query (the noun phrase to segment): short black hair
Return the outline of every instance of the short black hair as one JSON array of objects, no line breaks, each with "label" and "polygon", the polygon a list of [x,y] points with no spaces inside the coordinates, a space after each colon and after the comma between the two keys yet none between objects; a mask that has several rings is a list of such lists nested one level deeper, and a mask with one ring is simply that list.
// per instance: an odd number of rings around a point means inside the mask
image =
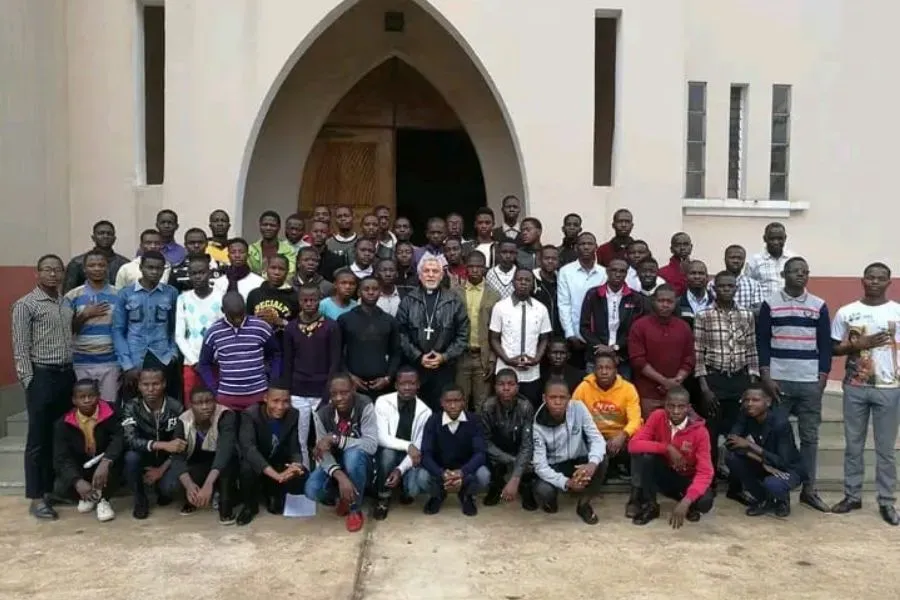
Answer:
[{"label": "short black hair", "polygon": [[559,252],[559,248],[557,246],[550,244],[544,244],[540,249],[540,253],[544,254],[543,253],[549,250]]},{"label": "short black hair", "polygon": [[808,263],[804,257],[798,256],[793,257],[789,258],[785,261],[783,268],[783,272],[786,272],[792,264],[798,262],[802,262],[808,265]]},{"label": "short black hair", "polygon": [[864,276],[869,270],[873,269],[878,268],[882,269],[886,271],[889,278],[891,277],[891,270],[885,263],[881,262],[873,262],[866,266],[863,272]]},{"label": "short black hair", "polygon": [[349,382],[352,388],[353,384],[353,380],[349,372],[344,371],[340,371],[333,374],[329,379],[327,384],[326,389],[329,389],[332,384],[336,381],[343,380]]},{"label": "short black hair", "polygon": [[517,248],[518,248],[518,244],[516,240],[508,238],[496,242],[498,250],[502,247],[502,246],[511,244],[512,245]]},{"label": "short black hair", "polygon": [[111,221],[107,220],[100,220],[95,222],[92,227],[92,231],[95,232],[99,227],[106,226],[111,227],[115,233],[115,226]]},{"label": "short black hair", "polygon": [[365,282],[369,281],[373,282],[380,286],[380,282],[375,275],[366,275],[359,279],[358,285],[361,287]]},{"label": "short black hair", "polygon": [[529,274],[533,279],[534,277],[534,273],[532,269],[527,268],[519,266],[517,266],[514,271],[514,277],[515,277],[520,273],[518,272],[523,272]]},{"label": "short black hair", "polygon": [[520,199],[515,195],[511,194],[504,196],[501,201],[501,207],[504,207],[509,200],[515,200],[520,203]]},{"label": "short black hair", "polygon": [[161,252],[157,251],[149,251],[142,254],[140,258],[140,264],[142,267],[147,260],[159,260],[165,264],[166,260],[164,256]]},{"label": "short black hair", "polygon": [[582,219],[582,218],[580,214],[576,213],[569,213],[564,216],[563,221],[564,222],[570,218],[577,218],[581,223]]},{"label": "short black hair", "polygon": [[192,253],[187,256],[186,261],[189,264],[195,262],[203,262],[209,265],[212,259],[210,255],[206,253]]},{"label": "short black hair", "polygon": [[298,250],[297,255],[298,260],[302,255],[307,254],[314,254],[319,257],[319,252],[312,246],[303,246]]},{"label": "short black hair", "polygon": [[513,369],[508,367],[504,367],[497,371],[494,377],[495,381],[496,381],[503,377],[512,377],[518,383],[518,378],[517,373]]},{"label": "short black hair", "polygon": [[274,218],[279,225],[281,224],[281,219],[280,214],[273,210],[266,210],[260,214],[259,220],[260,224],[265,218]]},{"label": "short black hair", "polygon": [[304,216],[300,213],[295,212],[286,217],[285,221],[298,220],[304,222],[305,222],[305,220]]},{"label": "short black hair", "polygon": [[669,292],[673,294],[677,295],[674,287],[667,283],[663,283],[656,287],[653,293],[653,298],[657,297],[659,293],[664,292]]},{"label": "short black hair", "polygon": [[414,244],[410,241],[406,240],[398,240],[395,245],[395,252],[398,247],[403,246],[409,246],[414,249],[415,248]]},{"label": "short black hair", "polygon": [[548,347],[552,344],[563,344],[566,348],[568,353],[568,345],[567,340],[563,337],[559,335],[555,335],[551,337],[548,343]]},{"label": "short black hair", "polygon": [[543,391],[546,393],[551,387],[558,386],[564,387],[567,393],[571,398],[571,391],[568,382],[561,376],[557,375],[553,375],[548,378],[543,387]]},{"label": "short black hair", "polygon": [[629,209],[625,208],[618,208],[613,214],[613,220],[614,220],[624,213],[628,213],[629,215],[633,216],[632,212]]},{"label": "short black hair", "polygon": [[245,250],[249,250],[249,245],[246,239],[239,237],[235,237],[230,239],[226,241],[226,249],[232,245],[238,244],[244,246]]},{"label": "short black hair", "polygon": [[375,264],[376,271],[385,263],[389,263],[395,266],[396,268],[396,261],[392,258],[381,258],[376,261]]},{"label": "short black hair", "polygon": [[471,259],[475,258],[476,260],[480,260],[481,263],[486,265],[487,260],[484,254],[479,250],[473,250],[466,256],[466,263],[468,263]]},{"label": "short black hair", "polygon": [[725,248],[724,253],[725,254],[732,250],[738,250],[742,251],[746,256],[746,249],[742,246],[738,244],[731,244]]},{"label": "short black hair", "polygon": [[285,264],[285,269],[288,270],[290,269],[290,262],[288,256],[283,254],[279,253],[273,256],[269,257],[268,261],[270,264],[272,260],[283,260]]},{"label": "short black hair", "polygon": [[142,231],[139,237],[139,242],[143,243],[145,236],[151,235],[162,236],[158,229],[153,228],[149,228]]},{"label": "short black hair", "polygon": [[532,223],[536,229],[540,230],[544,229],[540,220],[534,217],[527,217],[521,220],[520,226],[528,222]]},{"label": "short black hair", "polygon": [[342,267],[334,271],[333,278],[336,282],[340,277],[349,276],[355,280],[356,276],[349,267]]},{"label": "short black hair", "polygon": [[185,231],[184,236],[185,241],[188,235],[195,234],[202,234],[207,239],[207,235],[204,229],[196,227],[192,227]]},{"label": "short black hair", "polygon": [[441,392],[441,400],[447,395],[451,393],[458,393],[465,398],[465,394],[461,386],[455,383],[451,383],[443,388]]},{"label": "short black hair", "polygon": [[714,279],[713,278],[714,283],[718,281],[720,277],[730,277],[735,278],[736,276],[730,272],[726,270],[722,270],[715,274]]},{"label": "short black hair", "polygon": [[434,216],[436,217],[431,217],[427,220],[426,225],[426,230],[434,224],[442,224],[446,227],[446,223],[445,221],[442,217],[438,217]]},{"label": "short black hair", "polygon": [[684,236],[688,237],[689,241],[691,239],[689,234],[683,231],[680,231],[673,234],[670,239],[670,244],[674,244],[676,240],[679,236]]},{"label": "short black hair", "polygon": [[581,231],[576,238],[576,242],[581,240],[582,237],[589,236],[596,244],[596,237],[592,232],[586,231]]},{"label": "short black hair", "polygon": [[778,222],[771,222],[767,224],[764,230],[764,235],[768,234],[773,230],[781,230],[786,231],[785,227],[782,223]]},{"label": "short black hair", "polygon": [[647,247],[649,252],[649,244],[644,240],[640,239],[637,239],[633,240],[627,244],[626,248],[630,248],[637,245],[643,245]]},{"label": "short black hair", "polygon": [[766,397],[772,400],[772,397],[770,393],[762,384],[758,382],[754,382],[749,384],[746,388],[742,394],[742,397],[749,392],[758,392],[762,394]]},{"label": "short black hair", "polygon": [[685,399],[690,403],[690,394],[684,386],[680,385],[676,385],[668,390],[666,393],[666,398],[671,397],[681,397]]},{"label": "short black hair", "polygon": [[168,214],[174,217],[176,222],[178,221],[178,215],[174,210],[170,209],[162,209],[157,213],[156,218],[157,221],[164,215]]},{"label": "short black hair", "polygon": [[480,215],[485,215],[490,216],[493,221],[495,218],[495,214],[491,207],[483,206],[478,208],[475,212],[475,219]]},{"label": "short black hair", "polygon": [[595,365],[599,360],[606,359],[610,359],[617,364],[618,358],[615,352],[609,351],[601,351],[596,353],[595,353],[593,361]]},{"label": "short black hair", "polygon": [[640,261],[640,263],[636,266],[639,268],[643,265],[647,264],[651,264],[657,267],[660,266],[658,262],[654,257],[650,256]]},{"label": "short black hair", "polygon": [[400,375],[405,374],[414,374],[418,379],[419,375],[418,370],[414,367],[410,365],[401,365],[397,370],[395,377],[395,381]]},{"label": "short black hair", "polygon": [[298,297],[300,294],[309,293],[319,295],[321,292],[319,286],[313,283],[307,282],[299,287],[297,291]]},{"label": "short black hair", "polygon": [[159,362],[153,358],[151,352],[146,355],[144,362],[141,364],[140,374],[147,373],[158,373],[165,382],[166,379],[166,375],[164,367]]},{"label": "short black hair", "polygon": [[35,266],[39,269],[42,263],[46,260],[56,260],[62,265],[64,264],[62,260],[58,255],[54,254],[45,254],[40,256]]},{"label": "short black hair", "polygon": [[90,387],[95,394],[100,396],[99,383],[97,379],[87,378],[79,378],[73,385],[73,396],[74,394],[74,389],[80,387]]},{"label": "short black hair", "polygon": [[[358,246],[362,243],[367,242],[373,244],[374,247],[375,243],[374,241],[368,238],[358,237],[357,238],[354,243],[354,248],[358,248]],[[369,216],[371,215],[366,215]]]},{"label": "short black hair", "polygon": [[94,257],[94,258],[101,257],[107,264],[109,260],[107,254],[100,249],[94,248],[85,253],[83,260],[83,264],[87,263],[88,259]]},{"label": "short black hair", "polygon": [[192,401],[197,397],[201,395],[211,395],[215,400],[215,395],[206,385],[202,384],[195,384],[190,391],[190,397]]}]

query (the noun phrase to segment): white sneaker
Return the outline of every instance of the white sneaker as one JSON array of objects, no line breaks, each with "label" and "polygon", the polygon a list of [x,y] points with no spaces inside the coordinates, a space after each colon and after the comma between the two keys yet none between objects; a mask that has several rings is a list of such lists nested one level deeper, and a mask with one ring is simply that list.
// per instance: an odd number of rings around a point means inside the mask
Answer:
[{"label": "white sneaker", "polygon": [[103,522],[112,521],[115,517],[115,513],[107,499],[101,499],[96,506],[98,521]]},{"label": "white sneaker", "polygon": [[92,512],[96,506],[96,502],[89,500],[83,500],[79,500],[77,507],[77,511],[82,514],[86,514]]}]

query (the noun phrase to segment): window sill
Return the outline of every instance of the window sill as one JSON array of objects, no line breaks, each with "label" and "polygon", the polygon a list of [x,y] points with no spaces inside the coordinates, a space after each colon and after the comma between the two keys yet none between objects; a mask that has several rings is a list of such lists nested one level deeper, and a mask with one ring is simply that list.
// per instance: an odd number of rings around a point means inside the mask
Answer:
[{"label": "window sill", "polygon": [[770,200],[716,199],[707,198],[699,199],[685,198],[681,200],[684,215],[695,216],[748,217],[766,217],[789,218],[792,213],[809,210],[809,202]]}]

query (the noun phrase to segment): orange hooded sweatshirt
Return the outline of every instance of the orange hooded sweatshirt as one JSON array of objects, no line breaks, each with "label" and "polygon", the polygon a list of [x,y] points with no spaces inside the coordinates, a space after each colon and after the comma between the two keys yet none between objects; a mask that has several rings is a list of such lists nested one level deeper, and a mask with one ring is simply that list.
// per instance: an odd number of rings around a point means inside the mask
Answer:
[{"label": "orange hooded sweatshirt", "polygon": [[598,385],[594,374],[589,374],[579,385],[573,394],[573,399],[578,400],[585,404],[592,416],[601,434],[608,440],[623,430],[631,439],[642,425],[640,402],[636,387],[619,375],[608,390],[601,389]]}]

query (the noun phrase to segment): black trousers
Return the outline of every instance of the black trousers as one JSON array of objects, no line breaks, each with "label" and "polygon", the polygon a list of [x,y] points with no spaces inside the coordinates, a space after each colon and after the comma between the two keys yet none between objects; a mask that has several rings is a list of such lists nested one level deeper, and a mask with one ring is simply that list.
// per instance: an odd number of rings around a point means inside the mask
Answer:
[{"label": "black trousers", "polygon": [[718,468],[719,448],[718,439],[720,435],[727,436],[736,422],[741,410],[741,401],[742,395],[751,382],[749,373],[746,369],[733,373],[727,373],[710,369],[706,378],[708,386],[715,395],[719,403],[719,411],[714,415],[703,415],[706,420],[706,425],[710,435],[712,459],[714,467]]},{"label": "black trousers", "polygon": [[[488,466],[490,473],[490,484],[489,489],[501,490],[506,485],[512,474],[512,465],[491,461],[489,459]],[[520,478],[519,493],[524,493],[531,494],[535,476],[530,464],[527,465]]]},{"label": "black trousers", "polygon": [[542,403],[542,388],[541,381],[539,378],[529,382],[521,382],[518,384],[519,388],[519,394],[528,399],[535,411],[535,413]]},{"label": "black trousers", "polygon": [[[551,484],[535,476],[533,483],[533,492],[536,499],[542,506],[556,501],[560,490]],[[597,495],[605,479],[608,466],[608,459],[604,458],[603,462],[599,464],[590,482],[579,494],[583,496],[593,497]],[[573,476],[577,466],[588,462],[588,457],[586,456],[550,465],[552,469],[568,478]]]},{"label": "black trousers", "polygon": [[[640,484],[642,501],[646,503],[656,503],[657,493],[661,493],[665,496],[680,501],[684,496],[691,483],[692,479],[675,471],[670,467],[662,456],[653,454],[635,454],[634,463],[636,469],[640,470]],[[691,508],[705,514],[711,509],[715,497],[712,485],[692,504]]]},{"label": "black trousers", "polygon": [[[122,473],[122,465],[113,463],[110,468],[106,486],[101,493],[101,498],[108,500],[114,496],[120,485]],[[53,490],[54,495],[63,498],[71,500],[80,500],[81,498],[76,491],[74,483],[64,482],[58,478],[54,481]],[[81,478],[91,484],[97,465],[88,469],[82,469],[82,473]]]},{"label": "black trousers", "polygon": [[[303,495],[308,473],[300,477],[295,477],[280,485],[265,474],[256,473],[247,461],[242,461],[240,465],[239,474],[241,494],[245,508],[253,512],[257,512],[261,500],[270,506],[283,508],[286,494]],[[273,468],[280,471],[286,466],[272,464]]]},{"label": "black trousers", "polygon": [[447,387],[454,384],[456,373],[456,361],[446,363],[435,369],[426,369],[417,364],[420,382],[419,397],[434,411],[440,410],[440,400],[443,390]]},{"label": "black trousers", "polygon": [[[215,484],[215,488],[219,493],[219,516],[224,517],[232,515],[235,504],[237,461],[233,462],[221,470]],[[186,472],[197,486],[202,487],[212,468],[212,461],[205,461],[188,462],[185,471],[178,473],[174,473],[176,484],[176,489],[169,491],[168,495],[174,496],[177,488],[184,489],[179,479],[182,474]]]},{"label": "black trousers", "polygon": [[52,491],[54,485],[53,462],[53,433],[55,422],[62,418],[72,405],[72,390],[75,378],[71,365],[58,366],[33,364],[33,377],[26,391],[26,407],[28,418],[28,425],[24,458],[26,489],[26,497],[30,499],[39,499]]}]

